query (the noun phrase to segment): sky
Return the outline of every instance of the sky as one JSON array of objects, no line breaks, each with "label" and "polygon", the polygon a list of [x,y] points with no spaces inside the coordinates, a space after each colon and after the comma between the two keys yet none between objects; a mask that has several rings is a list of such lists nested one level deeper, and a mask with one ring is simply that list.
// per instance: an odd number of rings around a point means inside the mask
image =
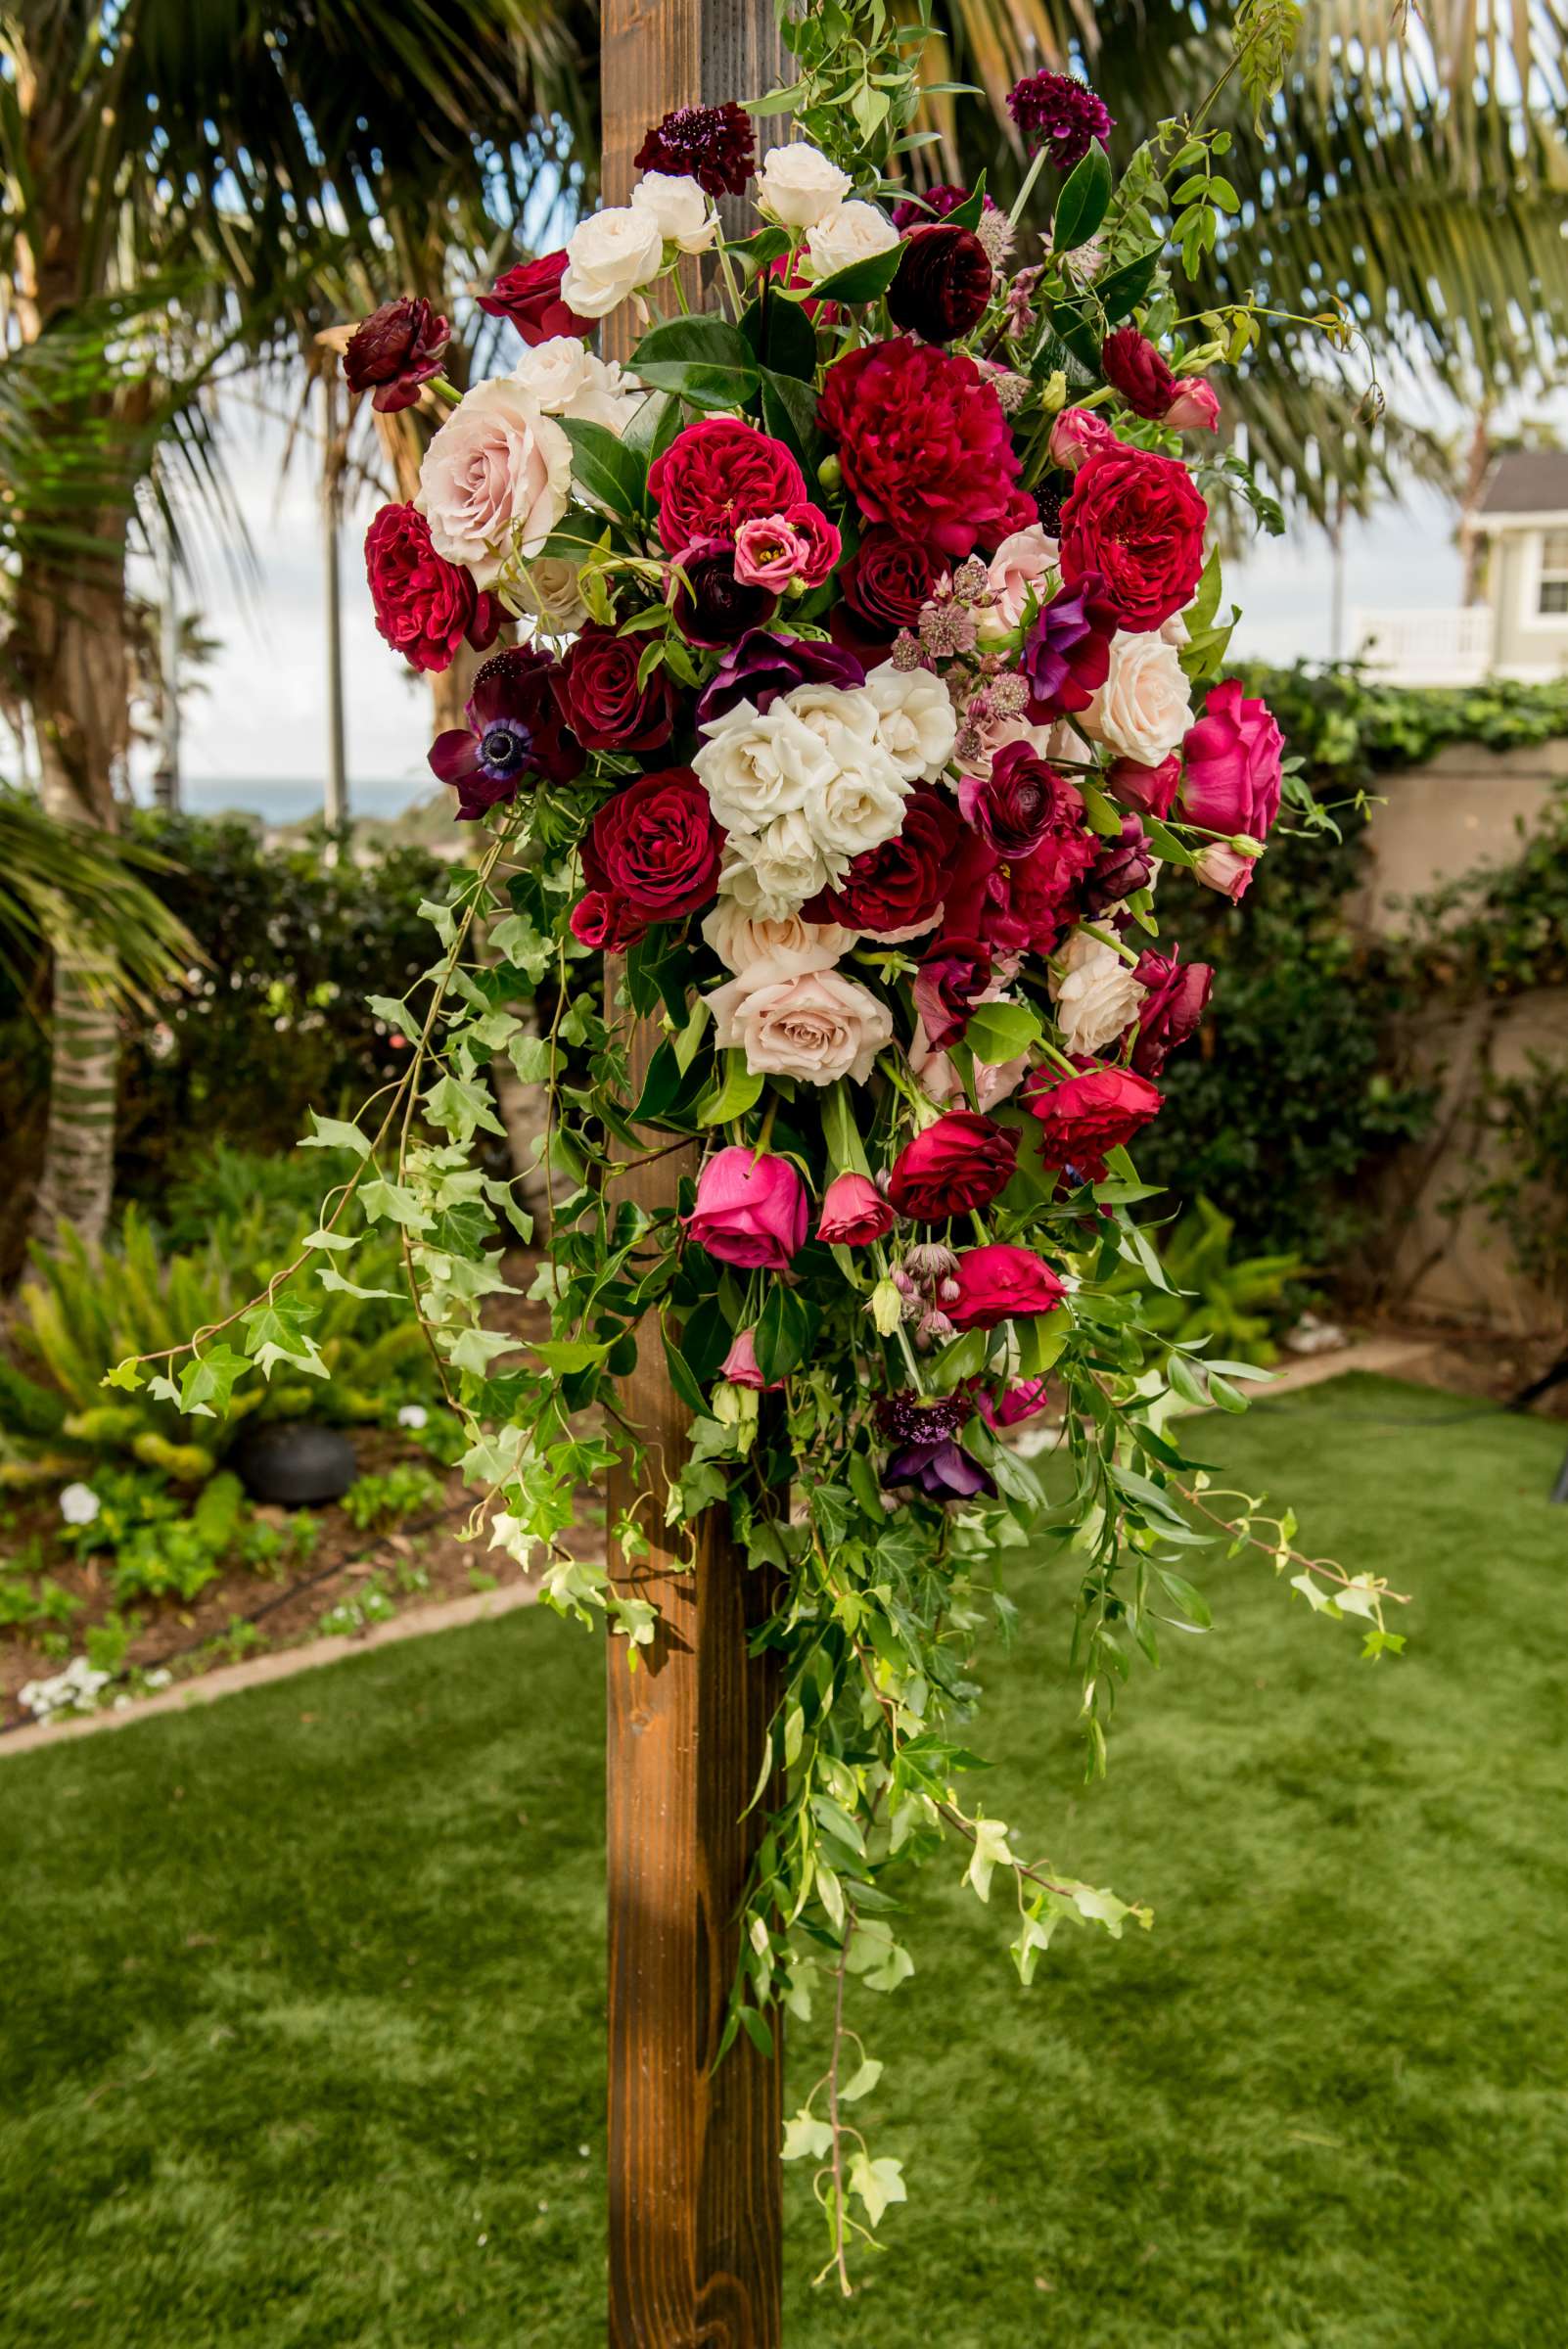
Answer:
[{"label": "sky", "polygon": [[[237,806],[282,823],[300,820],[319,807],[326,733],[322,531],[307,447],[280,481],[283,430],[270,420],[236,424],[230,441],[230,476],[246,521],[258,576],[253,588],[241,587],[216,558],[207,559],[194,596],[205,632],[221,640],[203,691],[185,704],[183,757],[186,806],[200,812]],[[361,814],[390,815],[436,788],[424,761],[430,736],[430,698],[375,633],[359,548],[373,500],[349,513],[343,531],[342,566],[349,803]],[[1309,531],[1279,540],[1260,539],[1251,558],[1227,572],[1227,592],[1244,610],[1233,644],[1236,654],[1277,662],[1329,655],[1333,563],[1322,535]],[[1346,605],[1350,609],[1454,608],[1459,578],[1452,506],[1427,492],[1416,491],[1346,534]],[[135,765],[139,797],[147,797],[147,759]]]}]

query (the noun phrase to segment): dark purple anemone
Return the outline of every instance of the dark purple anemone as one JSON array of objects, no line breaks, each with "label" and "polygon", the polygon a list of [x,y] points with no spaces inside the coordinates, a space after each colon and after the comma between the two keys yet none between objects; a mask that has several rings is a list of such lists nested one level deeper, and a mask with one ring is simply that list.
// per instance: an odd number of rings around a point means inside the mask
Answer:
[{"label": "dark purple anemone", "polygon": [[743,700],[751,701],[761,713],[767,710],[775,698],[806,682],[852,689],[865,684],[865,666],[855,655],[831,642],[807,640],[755,627],[732,646],[696,706],[699,725],[710,725]]},{"label": "dark purple anemone", "polygon": [[443,731],[430,748],[429,762],[438,778],[457,789],[459,820],[474,820],[513,798],[525,780],[564,783],[578,774],[585,755],[564,723],[550,683],[557,665],[545,654],[527,645],[508,648],[485,663],[478,672],[465,713],[467,726]]}]

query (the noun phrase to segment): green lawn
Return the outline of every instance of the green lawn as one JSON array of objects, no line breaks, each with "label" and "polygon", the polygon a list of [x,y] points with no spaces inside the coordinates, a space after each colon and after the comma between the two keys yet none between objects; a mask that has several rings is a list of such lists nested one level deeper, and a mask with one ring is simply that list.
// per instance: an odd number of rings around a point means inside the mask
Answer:
[{"label": "green lawn", "polygon": [[[1060,1865],[1153,1903],[1152,1935],[1060,1937],[1027,1996],[1006,1960],[1007,1912],[932,1882],[911,1924],[918,1975],[895,2000],[864,2002],[887,2070],[877,2148],[904,2156],[912,2199],[886,2222],[888,2251],[849,2308],[805,2281],[823,2255],[802,2178],[791,2173],[790,2349],[1004,2349],[1050,2340],[1113,2349],[1222,2343],[1283,2349],[1537,2349],[1568,2338],[1568,1511],[1545,1502],[1564,1431],[1489,1415],[1449,1424],[1452,1401],[1384,1382],[1348,1380],[1203,1431],[1226,1470],[1296,1499],[1310,1546],[1380,1569],[1416,1593],[1405,1659],[1363,1668],[1351,1630],[1313,1620],[1259,1560],[1208,1569],[1219,1628],[1133,1683],[1105,1788],[1081,1788],[1059,1672],[1061,1566],[1020,1589],[1034,1631],[992,1680],[981,1746],[1009,1756],[985,1798]],[[377,2349],[580,2349],[603,2337],[599,1649],[581,1633],[532,1614],[379,1653],[199,1712],[0,1764],[0,2337],[39,2349],[373,2343]]]}]

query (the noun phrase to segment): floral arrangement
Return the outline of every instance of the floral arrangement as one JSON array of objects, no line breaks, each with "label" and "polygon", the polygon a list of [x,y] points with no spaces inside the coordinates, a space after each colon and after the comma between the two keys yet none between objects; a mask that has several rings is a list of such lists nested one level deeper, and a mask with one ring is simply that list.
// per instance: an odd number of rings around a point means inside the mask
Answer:
[{"label": "floral arrangement", "polygon": [[[584,217],[563,249],[506,270],[478,305],[516,332],[508,372],[457,393],[440,373],[448,327],[424,300],[390,301],[346,346],[351,389],[434,419],[415,499],[377,514],[365,549],[380,632],[417,669],[442,670],[465,643],[484,652],[462,724],[436,739],[429,760],[485,848],[453,906],[431,908],[444,948],[422,1000],[376,1005],[414,1043],[410,1072],[379,1116],[317,1128],[362,1159],[305,1250],[331,1287],[362,1222],[400,1226],[413,1297],[469,1445],[492,1541],[543,1565],[551,1603],[625,1635],[632,1664],[655,1620],[629,1583],[561,1544],[576,1492],[639,1450],[617,1384],[651,1344],[692,1414],[691,1454],[667,1499],[671,1525],[725,1508],[749,1564],[775,1576],[784,1691],[767,1757],[784,1783],[752,1882],[730,2026],[765,2040],[778,2007],[806,2008],[816,1971],[887,1992],[914,1967],[882,1879],[958,1837],[976,1896],[1010,1885],[1023,1981],[1063,1920],[1121,1930],[1148,1911],[1015,1852],[1007,1825],[964,1806],[978,1634],[1014,1616],[1001,1572],[1026,1543],[1067,1553],[1055,1586],[1073,1607],[1089,1768],[1103,1769],[1114,1695],[1165,1626],[1208,1622],[1188,1568],[1205,1541],[1255,1544],[1319,1611],[1363,1617],[1371,1655],[1388,1645],[1382,1584],[1295,1552],[1291,1520],[1214,1492],[1185,1450],[1177,1406],[1240,1409],[1247,1367],[1153,1341],[1119,1269],[1165,1288],[1130,1146],[1162,1109],[1161,1072],[1200,1030],[1213,974],[1158,936],[1159,874],[1176,864],[1239,902],[1284,804],[1311,820],[1269,710],[1222,673],[1228,631],[1208,523],[1216,492],[1269,503],[1221,442],[1216,370],[1258,343],[1253,309],[1183,317],[1166,255],[1202,250],[1234,199],[1220,170],[1226,135],[1175,121],[1115,179],[1105,106],[1075,78],[1038,72],[1009,102],[1033,161],[1018,203],[887,177],[919,97],[910,43],[886,31],[853,69],[826,15],[793,24],[799,81],[756,106],[683,108],[648,129],[629,201]],[[500,1220],[529,1234],[510,1188],[475,1162],[475,1134],[498,1130],[484,1073],[497,1051],[549,1092],[554,1202],[537,1273],[554,1334],[527,1351],[483,1323]],[[815,2160],[838,2273],[904,2185],[843,2111],[877,2076],[840,2021],[829,2074],[790,2124],[786,2153]],[[206,1332],[182,1377],[188,1406],[254,1363],[318,1367],[299,1292],[282,1280],[243,1320],[244,1353]],[[617,1185],[627,1170],[686,1146],[691,1164],[668,1209],[639,1207]],[[612,1536],[633,1566],[660,1499],[651,1480]],[[794,133],[757,158],[754,121],[788,110]],[[511,1006],[536,987],[554,1015],[541,1036]],[[591,347],[607,321],[624,363]]]}]

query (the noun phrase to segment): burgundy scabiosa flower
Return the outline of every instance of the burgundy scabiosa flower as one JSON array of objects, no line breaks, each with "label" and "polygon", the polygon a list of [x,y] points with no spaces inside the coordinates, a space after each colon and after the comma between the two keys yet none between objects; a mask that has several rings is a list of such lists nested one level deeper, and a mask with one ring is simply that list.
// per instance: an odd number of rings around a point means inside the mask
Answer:
[{"label": "burgundy scabiosa flower", "polygon": [[926,1401],[905,1394],[879,1398],[876,1409],[879,1431],[895,1448],[883,1469],[881,1482],[887,1488],[913,1485],[935,1500],[965,1499],[977,1495],[995,1496],[996,1487],[988,1470],[957,1443],[958,1434],[976,1412],[972,1397],[961,1393]]},{"label": "burgundy scabiosa flower", "polygon": [[568,782],[580,772],[585,755],[562,721],[554,688],[556,664],[544,653],[524,644],[492,656],[479,670],[465,713],[467,725],[440,733],[429,752],[429,764],[439,779],[457,789],[459,820],[474,820],[513,798],[527,781]]},{"label": "burgundy scabiosa flower", "polygon": [[416,403],[424,384],[438,374],[450,332],[445,317],[435,314],[427,299],[404,297],[387,302],[356,328],[344,352],[344,372],[350,389],[358,395],[370,391],[374,410],[393,414]]},{"label": "burgundy scabiosa flower", "polygon": [[694,178],[710,196],[742,194],[755,168],[755,146],[752,120],[740,105],[728,101],[718,106],[678,108],[666,115],[647,134],[633,161],[637,169]]},{"label": "burgundy scabiosa flower", "polygon": [[1068,75],[1042,70],[1019,81],[1008,95],[1007,106],[1025,138],[1037,150],[1043,150],[1056,167],[1066,172],[1078,163],[1095,140],[1106,146],[1114,122],[1103,102],[1091,88]]}]

